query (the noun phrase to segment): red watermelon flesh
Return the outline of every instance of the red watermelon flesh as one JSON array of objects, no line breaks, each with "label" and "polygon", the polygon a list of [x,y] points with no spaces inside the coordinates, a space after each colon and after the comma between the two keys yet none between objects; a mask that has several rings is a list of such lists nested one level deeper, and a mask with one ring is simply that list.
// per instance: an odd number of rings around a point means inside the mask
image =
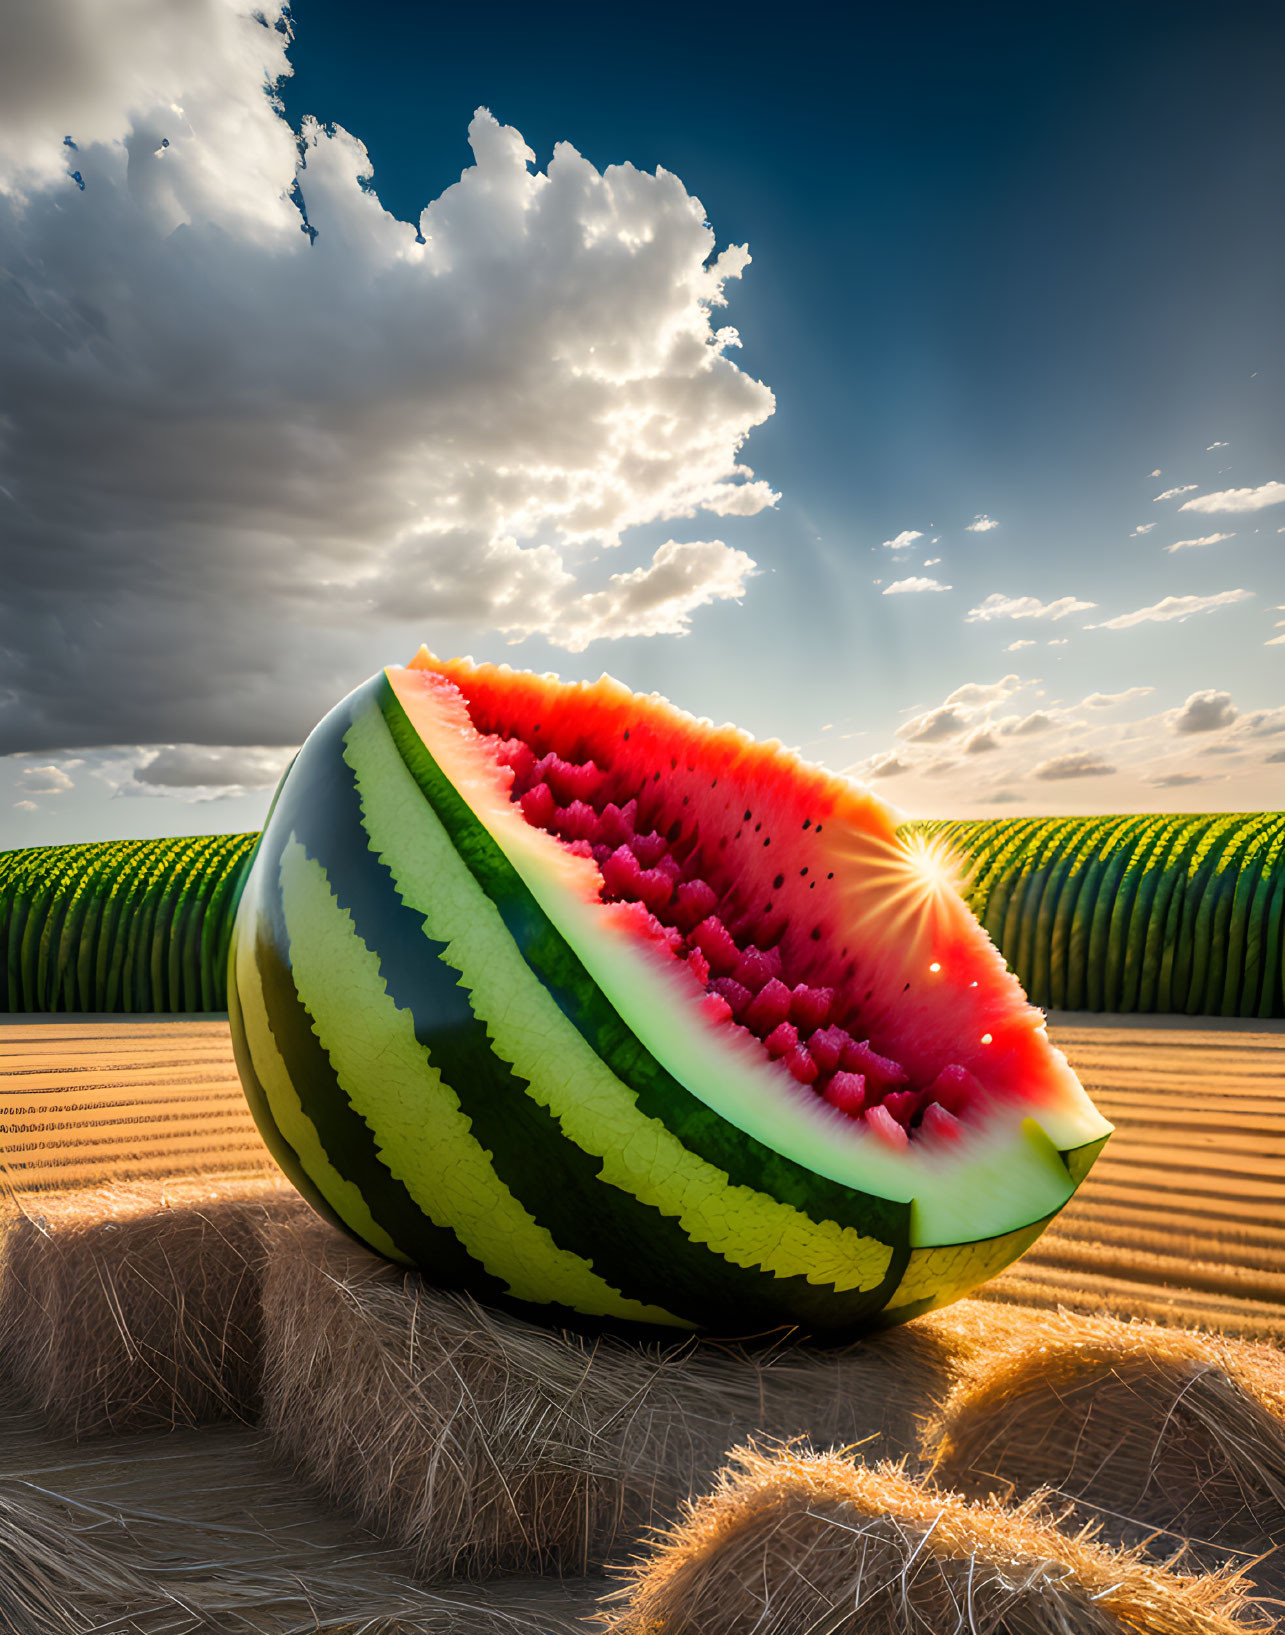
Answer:
[{"label": "red watermelon flesh", "polygon": [[908,851],[896,837],[896,816],[872,793],[735,730],[696,721],[655,696],[642,699],[609,680],[580,685],[422,654],[411,667],[431,669],[460,689],[473,724],[511,781],[510,798],[528,822],[595,866],[599,897],[631,913],[637,940],[686,970],[709,1025],[750,1034],[780,1073],[894,1146],[929,1137],[946,1141],[995,1095],[1040,1104],[1049,1048],[1041,1021],[942,872],[940,860]]}]

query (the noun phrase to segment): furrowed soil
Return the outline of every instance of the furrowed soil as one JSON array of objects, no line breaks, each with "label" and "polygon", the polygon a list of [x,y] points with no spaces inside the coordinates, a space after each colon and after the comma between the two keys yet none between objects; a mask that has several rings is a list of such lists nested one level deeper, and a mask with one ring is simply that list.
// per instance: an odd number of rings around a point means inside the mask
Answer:
[{"label": "furrowed soil", "polygon": [[[1052,1014],[1049,1031],[1117,1131],[1075,1199],[1021,1261],[977,1293],[986,1299],[1206,1327],[1253,1339],[1285,1340],[1285,1024],[1160,1017],[1130,1018]],[[0,1180],[17,1191],[77,1189],[131,1179],[273,1171],[241,1094],[225,1019],[81,1017],[0,1024]]]}]

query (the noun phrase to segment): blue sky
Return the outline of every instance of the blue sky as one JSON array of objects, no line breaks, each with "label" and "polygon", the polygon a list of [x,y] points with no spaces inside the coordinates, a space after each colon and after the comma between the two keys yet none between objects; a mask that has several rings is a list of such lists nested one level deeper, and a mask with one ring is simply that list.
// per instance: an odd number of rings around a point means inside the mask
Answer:
[{"label": "blue sky", "polygon": [[[606,19],[600,7],[448,13],[298,0],[289,34],[256,24],[230,0],[198,0],[182,39],[159,0],[119,39],[91,10],[13,41],[0,135],[0,236],[21,297],[0,305],[0,368],[16,433],[0,456],[10,614],[0,638],[0,778],[4,842],[256,827],[282,756],[337,695],[419,641],[576,677],[611,672],[872,780],[914,814],[1279,806],[1285,775],[1285,426],[1280,9],[1272,5],[852,8],[799,7],[699,28],[677,7]],[[431,204],[427,245],[409,228]]]}]

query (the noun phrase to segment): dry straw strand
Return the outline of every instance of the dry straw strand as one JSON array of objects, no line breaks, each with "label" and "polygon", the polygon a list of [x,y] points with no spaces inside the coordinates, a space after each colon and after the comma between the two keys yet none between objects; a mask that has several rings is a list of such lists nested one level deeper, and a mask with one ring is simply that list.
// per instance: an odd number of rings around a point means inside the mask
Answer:
[{"label": "dry straw strand", "polygon": [[1149,1324],[1051,1314],[998,1341],[957,1380],[937,1421],[926,1428],[925,1444],[934,1450],[937,1479],[971,1494],[1026,1494],[1047,1486],[1122,1537],[1139,1537],[1144,1529],[1159,1529],[1158,1546],[1184,1537],[1203,1560],[1232,1553],[1267,1556],[1253,1569],[1257,1582],[1277,1590],[1285,1586],[1285,1356],[1271,1346]]},{"label": "dry straw strand", "polygon": [[254,1418],[259,1398],[262,1339],[260,1294],[263,1226],[270,1217],[304,1208],[291,1188],[277,1181],[228,1176],[11,1197],[3,1211],[0,1277],[0,1362],[26,1395],[58,1423],[81,1435],[196,1424],[223,1417]]},{"label": "dry straw strand", "polygon": [[601,1583],[444,1586],[435,1592],[414,1581],[408,1561],[332,1512],[271,1457],[263,1437],[235,1424],[79,1444],[50,1432],[33,1412],[7,1407],[0,1425],[0,1623],[8,1635],[272,1635],[555,1635],[582,1630]]},{"label": "dry straw strand", "polygon": [[648,1556],[637,1563],[601,1621],[610,1635],[994,1635],[1241,1635],[1270,1626],[1231,1574],[1186,1574],[1149,1562],[1140,1553],[1107,1548],[1086,1532],[1061,1532],[1033,1498],[1012,1509],[992,1500],[973,1502],[937,1489],[887,1461],[866,1467],[839,1455],[740,1448],[710,1494],[689,1507]]},{"label": "dry straw strand", "polygon": [[353,1508],[374,1530],[412,1549],[420,1570],[431,1576],[553,1571],[584,1573],[622,1550],[711,1478],[729,1448],[748,1435],[809,1436],[820,1445],[867,1443],[872,1456],[913,1442],[916,1415],[928,1413],[951,1368],[951,1338],[928,1325],[909,1327],[849,1348],[822,1353],[784,1344],[765,1351],[687,1342],[671,1347],[552,1331],[402,1276],[319,1225],[284,1222],[272,1229],[264,1289],[265,1337],[264,1419],[282,1450],[335,1500]]}]

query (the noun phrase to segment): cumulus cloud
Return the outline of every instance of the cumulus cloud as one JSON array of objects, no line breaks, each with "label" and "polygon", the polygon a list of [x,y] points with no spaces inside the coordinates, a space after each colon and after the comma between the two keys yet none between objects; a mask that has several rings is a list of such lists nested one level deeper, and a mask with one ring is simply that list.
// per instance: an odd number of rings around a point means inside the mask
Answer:
[{"label": "cumulus cloud", "polygon": [[777,498],[741,459],[745,437],[774,411],[771,392],[731,361],[739,337],[713,318],[750,261],[745,248],[718,249],[701,205],[673,174],[618,164],[599,171],[564,141],[542,174],[520,134],[480,109],[468,128],[474,161],[411,225],[383,210],[363,144],[343,129],[290,128],[264,89],[289,71],[282,8],[269,2],[258,22],[237,0],[137,1],[124,29],[115,8],[72,0],[23,12],[24,45],[0,65],[0,234],[7,276],[0,290],[0,481],[8,559],[0,621],[0,749],[114,742],[227,745],[298,741],[331,697],[423,636],[437,644],[538,635],[573,651],[620,635],[680,633],[694,608],[743,594],[751,561],[715,539],[675,543],[595,584],[589,557],[641,525],[702,515],[751,517]]},{"label": "cumulus cloud", "polygon": [[[1154,502],[1161,502],[1195,490],[1200,485],[1194,484],[1189,484],[1170,488],[1154,497]],[[1186,509],[1190,507],[1186,505],[1181,509]]]},{"label": "cumulus cloud", "polygon": [[1046,733],[1065,724],[1062,719],[1045,711],[1035,711],[1024,717],[1015,717],[1001,726],[1001,730],[1008,736],[1028,736]]},{"label": "cumulus cloud", "polygon": [[983,727],[975,730],[964,741],[962,747],[963,753],[967,755],[974,755],[996,750],[1000,747],[998,741],[990,730]]},{"label": "cumulus cloud", "polygon": [[1177,734],[1192,734],[1217,730],[1234,722],[1238,714],[1229,693],[1210,689],[1191,694],[1180,708],[1170,716],[1170,729]]},{"label": "cumulus cloud", "polygon": [[1143,536],[1153,530],[1156,525],[1155,523],[1147,523],[1138,525],[1130,534],[1129,537],[1134,538]]},{"label": "cumulus cloud", "polygon": [[1285,644],[1285,634],[1269,638],[1264,643],[1264,645],[1280,645]]},{"label": "cumulus cloud", "polygon": [[1081,702],[1081,706],[1096,709],[1104,709],[1147,696],[1156,691],[1153,686],[1144,685],[1127,688],[1115,693],[1094,692],[1086,696]]},{"label": "cumulus cloud", "polygon": [[1159,467],[1150,473],[1149,476],[1153,478],[1159,476],[1163,473]]},{"label": "cumulus cloud", "polygon": [[20,775],[21,786],[28,795],[49,795],[65,793],[74,787],[74,780],[61,768],[53,764],[41,766],[25,768]]},{"label": "cumulus cloud", "polygon": [[1201,496],[1183,503],[1180,510],[1204,513],[1242,513],[1253,512],[1285,501],[1285,482],[1271,481],[1257,487],[1231,489]]},{"label": "cumulus cloud", "polygon": [[1159,602],[1101,622],[1098,629],[1123,629],[1150,622],[1182,621],[1194,615],[1244,601],[1252,597],[1254,593],[1243,588],[1206,595],[1167,596]]},{"label": "cumulus cloud", "polygon": [[1242,717],[1239,727],[1249,736],[1262,736],[1285,732],[1285,705],[1271,709],[1254,711]]},{"label": "cumulus cloud", "polygon": [[183,744],[162,747],[133,770],[133,781],[148,787],[173,790],[233,787],[256,789],[274,787],[295,752],[293,748],[254,746],[219,746]]},{"label": "cumulus cloud", "polygon": [[39,810],[38,803],[30,799],[22,799],[12,803],[13,809],[28,813],[34,812]]},{"label": "cumulus cloud", "polygon": [[976,532],[984,532],[993,530],[999,526],[997,522],[985,514],[978,514],[970,524],[966,525],[965,531]]},{"label": "cumulus cloud", "polygon": [[1090,609],[1098,605],[1094,602],[1084,601],[1068,596],[1046,603],[1033,596],[1012,597],[997,593],[993,593],[966,614],[966,622],[988,621],[1005,618],[1014,619],[1046,619],[1056,621],[1074,613]]},{"label": "cumulus cloud", "polygon": [[1021,689],[1023,682],[1015,673],[1009,673],[992,683],[965,683],[953,690],[945,701],[947,705],[959,705],[970,708],[976,708],[1000,702]]},{"label": "cumulus cloud", "polygon": [[903,530],[893,538],[882,542],[884,548],[895,550],[906,549],[917,540],[924,537],[921,531],[913,530]]},{"label": "cumulus cloud", "polygon": [[873,757],[857,770],[857,775],[868,780],[878,779],[905,774],[911,770],[910,765],[899,758],[894,751]]},{"label": "cumulus cloud", "polygon": [[1032,776],[1041,781],[1051,781],[1111,775],[1118,770],[1099,755],[1089,751],[1079,751],[1051,758],[1036,765],[1032,770]]},{"label": "cumulus cloud", "polygon": [[1145,780],[1154,787],[1161,788],[1175,788],[1198,784],[1207,781],[1207,775],[1175,771],[1156,775]]},{"label": "cumulus cloud", "polygon": [[1166,552],[1173,553],[1185,548],[1197,548],[1209,546],[1236,537],[1235,532],[1227,533],[1216,532],[1207,536],[1180,540],[1166,547]]},{"label": "cumulus cloud", "polygon": [[940,564],[942,560],[939,556],[936,558],[926,559],[924,563],[925,568]]},{"label": "cumulus cloud", "polygon": [[1036,645],[1036,642],[1032,639],[1019,639],[1007,645],[1005,651],[1013,652]]},{"label": "cumulus cloud", "polygon": [[931,743],[955,736],[964,731],[970,723],[968,714],[948,705],[914,716],[898,728],[896,736],[907,742],[922,743]]},{"label": "cumulus cloud", "polygon": [[1264,757],[1265,764],[1274,764],[1285,763],[1285,747],[1271,752]]},{"label": "cumulus cloud", "polygon": [[756,566],[747,553],[729,547],[721,541],[679,543],[671,540],[657,549],[650,565],[611,576],[610,588],[581,596],[566,607],[564,618],[567,629],[562,645],[581,652],[592,640],[662,634],[684,634],[690,627],[691,614],[698,608],[721,599],[740,599]]},{"label": "cumulus cloud", "polygon": [[939,592],[952,590],[952,586],[943,584],[931,577],[909,577],[892,582],[881,592],[885,596],[899,594],[914,594],[928,592]]}]

